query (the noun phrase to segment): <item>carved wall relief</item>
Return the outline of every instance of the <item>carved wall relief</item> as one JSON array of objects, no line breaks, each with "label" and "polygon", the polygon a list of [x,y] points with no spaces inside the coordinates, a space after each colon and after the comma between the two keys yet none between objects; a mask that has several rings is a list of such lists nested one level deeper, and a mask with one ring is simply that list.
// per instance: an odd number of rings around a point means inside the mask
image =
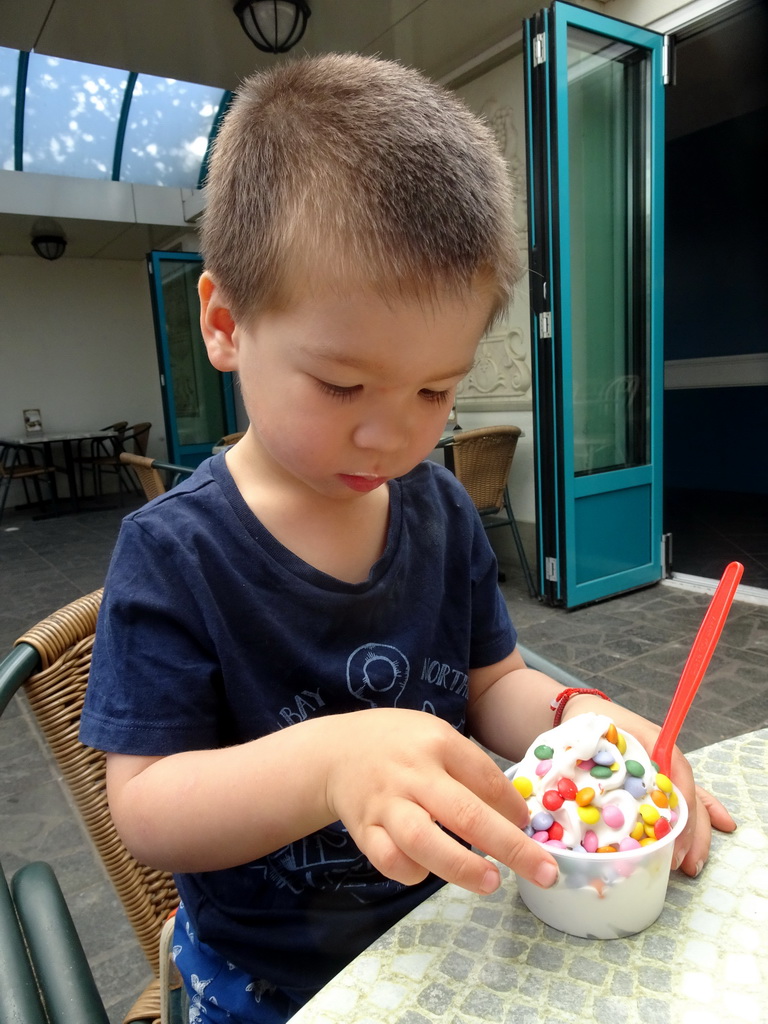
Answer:
[{"label": "carved wall relief", "polygon": [[486,408],[521,408],[530,406],[531,371],[529,343],[522,330],[502,322],[484,339],[479,348],[474,366],[457,390],[457,398],[462,404],[482,402]]},{"label": "carved wall relief", "polygon": [[[532,373],[530,347],[530,329],[527,272],[516,287],[512,302],[503,320],[488,334],[479,347],[475,365],[457,391],[457,402],[468,411],[532,409]],[[514,221],[522,262],[528,265],[527,200],[525,170],[525,133],[522,58],[517,57],[461,87],[458,91],[474,110],[483,116],[494,132],[508,167],[516,198]]]}]

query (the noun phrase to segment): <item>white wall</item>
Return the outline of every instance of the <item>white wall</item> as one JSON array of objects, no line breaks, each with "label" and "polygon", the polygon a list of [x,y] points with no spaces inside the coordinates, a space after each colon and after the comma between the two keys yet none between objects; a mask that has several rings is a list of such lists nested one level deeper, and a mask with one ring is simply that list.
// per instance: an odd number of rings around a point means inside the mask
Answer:
[{"label": "white wall", "polygon": [[0,265],[0,436],[23,436],[23,408],[41,409],[44,430],[50,433],[98,429],[117,420],[152,422],[148,454],[162,459],[167,457],[153,322],[147,272],[143,262],[64,259],[48,263],[37,257],[1,256]]}]

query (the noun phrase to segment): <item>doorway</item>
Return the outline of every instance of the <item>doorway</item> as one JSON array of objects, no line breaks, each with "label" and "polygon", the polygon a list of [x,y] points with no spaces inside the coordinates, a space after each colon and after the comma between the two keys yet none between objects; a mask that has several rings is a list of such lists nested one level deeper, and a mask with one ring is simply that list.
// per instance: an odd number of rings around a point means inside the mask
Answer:
[{"label": "doorway", "polygon": [[656,582],[662,577],[662,478],[661,455],[663,372],[662,316],[664,37],[659,33],[557,1],[525,22],[526,116],[529,160],[528,193],[532,356],[534,383],[540,592],[545,602],[573,608]]},{"label": "doorway", "polygon": [[742,585],[768,590],[768,358],[766,339],[768,304],[765,269],[768,264],[768,205],[765,182],[768,129],[768,9],[761,3],[738,1],[675,35],[675,84],[666,91],[665,403],[664,424],[664,531],[672,534],[672,573],[715,579],[734,558],[745,565]]},{"label": "doorway", "polygon": [[184,252],[152,251],[147,256],[169,459],[176,464],[195,467],[209,457],[217,440],[237,429],[232,373],[219,373],[209,362],[200,329],[197,286],[203,264],[199,253]]}]

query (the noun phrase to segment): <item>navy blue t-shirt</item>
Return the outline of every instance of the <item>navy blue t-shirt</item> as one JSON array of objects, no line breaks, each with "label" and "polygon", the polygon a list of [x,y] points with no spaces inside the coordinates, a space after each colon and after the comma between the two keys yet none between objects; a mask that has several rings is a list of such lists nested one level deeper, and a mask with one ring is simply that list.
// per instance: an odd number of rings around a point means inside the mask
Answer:
[{"label": "navy blue t-shirt", "polygon": [[[350,584],[311,567],[279,543],[257,520],[236,488],[222,453],[207,461],[184,483],[124,519],[106,582],[81,728],[82,742],[99,749],[136,755],[161,755],[246,742],[314,717],[378,707],[402,707],[436,714],[465,733],[468,671],[498,662],[512,652],[517,638],[497,584],[497,564],[481,523],[463,487],[443,468],[427,461],[390,486],[390,518],[385,549],[365,582]],[[265,979],[301,999],[307,998],[380,934],[442,884],[434,876],[411,888],[384,878],[359,851],[340,821],[253,862],[226,870],[176,876],[177,885],[200,939],[255,978]],[[189,806],[189,831],[201,827],[195,805]]]}]

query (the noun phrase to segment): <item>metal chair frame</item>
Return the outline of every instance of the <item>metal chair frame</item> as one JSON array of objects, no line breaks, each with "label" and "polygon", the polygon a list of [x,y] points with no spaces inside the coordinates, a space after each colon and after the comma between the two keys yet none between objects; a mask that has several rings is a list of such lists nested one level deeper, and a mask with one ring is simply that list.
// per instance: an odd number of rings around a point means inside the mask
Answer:
[{"label": "metal chair frame", "polygon": [[0,664],[0,715],[18,689],[24,687],[26,698],[84,823],[112,881],[155,976],[124,1021],[160,1020],[162,995],[160,982],[161,936],[165,922],[178,904],[178,896],[171,874],[140,865],[125,848],[111,820],[106,795],[106,754],[79,743],[78,734],[102,590],[82,597],[47,617],[19,638],[14,649]]}]

